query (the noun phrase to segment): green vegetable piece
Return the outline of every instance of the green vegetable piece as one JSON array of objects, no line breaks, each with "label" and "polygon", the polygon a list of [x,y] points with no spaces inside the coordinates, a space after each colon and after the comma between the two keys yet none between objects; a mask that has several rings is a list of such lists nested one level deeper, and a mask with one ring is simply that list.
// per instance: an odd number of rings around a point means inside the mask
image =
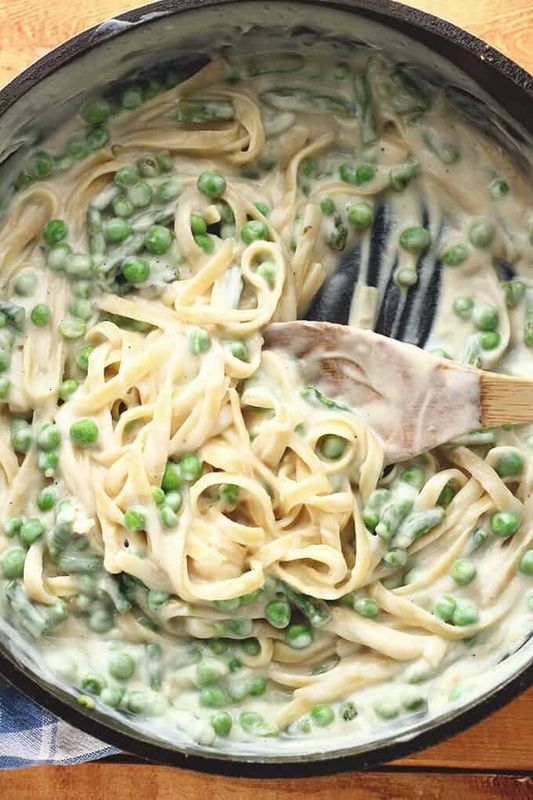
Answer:
[{"label": "green vegetable piece", "polygon": [[299,624],[293,624],[286,628],[284,632],[284,639],[286,644],[291,648],[297,650],[304,649],[312,644],[314,637],[312,628],[307,625]]},{"label": "green vegetable piece", "polygon": [[72,247],[64,242],[59,242],[51,247],[47,255],[47,264],[53,271],[61,271],[65,269],[68,256],[72,254]]},{"label": "green vegetable piece", "polygon": [[421,170],[419,161],[412,157],[402,164],[392,167],[389,173],[389,187],[395,191],[403,191],[407,186],[411,179],[419,175]]},{"label": "green vegetable piece", "polygon": [[530,550],[525,551],[520,560],[518,567],[520,571],[525,575],[529,576],[533,576],[533,549],[528,549]]},{"label": "green vegetable piece", "polygon": [[400,236],[400,244],[402,248],[415,255],[419,255],[425,251],[429,246],[431,242],[430,232],[424,228],[417,226],[413,226],[403,230]]},{"label": "green vegetable piece", "polygon": [[137,160],[137,168],[139,173],[142,177],[149,178],[157,177],[160,173],[160,167],[158,162],[154,156],[146,156]]},{"label": "green vegetable piece", "polygon": [[242,361],[247,361],[249,356],[248,348],[246,342],[242,340],[235,340],[230,343],[230,351],[232,356]]},{"label": "green vegetable piece", "polygon": [[468,247],[463,244],[456,244],[450,246],[441,252],[440,259],[445,265],[454,267],[458,266],[466,261],[470,254]]},{"label": "green vegetable piece", "polygon": [[330,460],[336,460],[342,457],[346,451],[347,441],[341,437],[334,435],[325,435],[319,440],[318,445],[321,454],[326,458]]},{"label": "green vegetable piece", "polygon": [[207,233],[207,225],[204,218],[202,214],[196,213],[191,214],[191,231],[194,236],[199,236]]},{"label": "green vegetable piece", "polygon": [[69,305],[69,311],[73,316],[86,321],[90,319],[93,313],[93,308],[92,303],[88,300],[79,298],[75,298]]},{"label": "green vegetable piece", "polygon": [[55,244],[65,239],[68,233],[68,226],[62,219],[50,219],[45,225],[43,229],[43,236],[46,242],[50,245]]},{"label": "green vegetable piece", "polygon": [[194,482],[201,477],[203,465],[201,459],[195,454],[187,454],[182,457],[179,462],[179,468],[184,481]]},{"label": "green vegetable piece", "polygon": [[138,171],[133,167],[126,166],[119,169],[116,173],[114,179],[114,183],[121,188],[127,188],[133,186],[138,183],[139,179]]},{"label": "green vegetable piece", "polygon": [[526,285],[521,281],[515,280],[503,284],[503,288],[506,305],[509,308],[515,308],[520,302],[526,294]]},{"label": "green vegetable piece", "polygon": [[14,289],[15,294],[26,297],[32,295],[37,287],[38,279],[36,274],[31,270],[25,270],[19,274],[15,280]]},{"label": "green vegetable piece", "polygon": [[435,153],[442,162],[449,165],[457,162],[460,157],[459,152],[454,145],[442,139],[442,137],[434,129],[426,129],[424,132],[423,137],[430,150]]},{"label": "green vegetable piece", "polygon": [[206,234],[199,234],[194,237],[196,244],[207,254],[211,254],[214,250],[215,244],[214,240],[210,235]]},{"label": "green vegetable piece", "polygon": [[234,484],[221,484],[218,491],[218,495],[221,501],[228,505],[233,505],[238,501],[240,493],[240,487]]},{"label": "green vegetable piece", "polygon": [[489,218],[479,218],[471,223],[468,234],[470,242],[474,247],[484,249],[490,247],[494,238],[496,231],[494,223]]},{"label": "green vegetable piece", "polygon": [[220,661],[213,659],[204,659],[196,665],[196,681],[198,686],[201,687],[210,686],[218,683],[218,682],[225,674],[225,670],[224,666]]},{"label": "green vegetable piece", "polygon": [[16,418],[12,420],[11,427],[11,443],[15,451],[20,452],[27,452],[31,447],[33,443],[33,435],[31,427],[25,420]]},{"label": "green vegetable piece", "polygon": [[127,198],[133,206],[133,207],[137,209],[147,208],[152,201],[153,193],[151,186],[145,182],[140,181],[132,185],[127,187]]},{"label": "green vegetable piece", "polygon": [[183,499],[181,493],[177,491],[173,491],[166,494],[164,504],[175,512],[179,511],[182,505]]},{"label": "green vegetable piece", "polygon": [[475,308],[473,314],[473,320],[476,327],[481,331],[492,331],[497,328],[499,321],[499,316],[498,311],[496,308],[489,306],[481,306]]},{"label": "green vegetable piece", "polygon": [[124,217],[112,217],[103,224],[103,233],[107,242],[115,244],[123,242],[131,235],[132,231],[130,223]]},{"label": "green vegetable piece", "polygon": [[412,466],[404,469],[399,476],[399,480],[410,485],[419,490],[422,488],[426,481],[426,473],[423,468],[416,466]]},{"label": "green vegetable piece", "polygon": [[135,662],[133,657],[127,652],[117,652],[111,656],[108,667],[110,675],[117,680],[127,680],[132,677],[135,670]]},{"label": "green vegetable piece", "polygon": [[350,721],[356,718],[358,714],[357,708],[354,703],[350,702],[345,702],[341,708],[340,713],[341,716],[344,721]]},{"label": "green vegetable piece", "polygon": [[518,450],[509,450],[502,454],[495,465],[495,469],[499,476],[503,478],[517,477],[522,473],[524,466],[524,458]]},{"label": "green vegetable piece", "polygon": [[381,609],[378,603],[372,598],[362,596],[355,598],[353,608],[361,616],[371,619],[375,619],[379,614]]},{"label": "green vegetable piece", "polygon": [[85,140],[75,138],[71,138],[67,144],[67,151],[68,155],[77,160],[81,160],[87,156],[89,152],[89,148]]},{"label": "green vegetable piece", "polygon": [[274,723],[266,721],[261,715],[256,712],[250,711],[243,711],[240,715],[239,720],[241,727],[245,732],[261,737],[279,736],[279,729]]},{"label": "green vegetable piece", "polygon": [[290,605],[287,600],[283,598],[279,598],[270,601],[265,608],[265,618],[274,628],[281,629],[286,628],[289,624],[291,616],[291,610]]},{"label": "green vegetable piece", "polygon": [[134,110],[140,107],[143,101],[143,93],[140,86],[133,85],[124,90],[120,98],[120,104],[124,110]]},{"label": "green vegetable piece", "polygon": [[124,514],[124,524],[130,531],[140,531],[145,530],[146,522],[146,516],[144,507],[139,505],[129,507]]},{"label": "green vegetable piece", "polygon": [[215,685],[202,688],[199,695],[199,701],[200,705],[209,708],[220,708],[228,704],[229,699],[225,690],[218,686]]},{"label": "green vegetable piece", "polygon": [[100,696],[100,700],[103,704],[108,706],[112,708],[117,708],[120,704],[123,698],[124,694],[124,689],[121,687],[106,687],[102,689]]},{"label": "green vegetable piece", "polygon": [[263,261],[257,268],[256,273],[266,282],[270,289],[274,289],[276,280],[277,270],[276,266],[273,262],[269,261]]},{"label": "green vegetable piece", "polygon": [[441,507],[446,508],[456,495],[456,490],[453,484],[450,481],[443,489],[440,494],[437,500],[437,505]]},{"label": "green vegetable piece", "polygon": [[227,186],[225,178],[219,174],[210,170],[208,170],[201,173],[197,182],[197,187],[200,192],[210,198],[217,199],[223,195]]},{"label": "green vegetable piece", "polygon": [[48,177],[53,173],[54,165],[53,157],[48,153],[44,151],[39,151],[34,154],[33,159],[33,168],[35,175],[39,178],[44,178]]},{"label": "green vegetable piece", "polygon": [[141,714],[145,713],[147,705],[147,700],[144,691],[134,691],[126,696],[125,705],[128,711],[133,714]]},{"label": "green vegetable piece", "polygon": [[519,528],[521,524],[521,521],[517,514],[507,511],[500,511],[492,514],[490,521],[490,526],[493,533],[499,537],[506,538],[514,534]]},{"label": "green vegetable piece", "polygon": [[466,586],[476,577],[477,571],[475,563],[467,559],[460,559],[455,561],[451,569],[451,575],[456,584],[462,586]]},{"label": "green vegetable piece", "polygon": [[77,421],[71,424],[69,432],[73,444],[79,447],[91,446],[98,440],[99,432],[96,422],[92,419],[84,418]]},{"label": "green vegetable piece", "polygon": [[79,369],[84,372],[88,372],[89,362],[90,356],[94,349],[93,345],[83,345],[77,352],[75,358],[75,362]]},{"label": "green vegetable piece", "polygon": [[320,727],[327,727],[334,721],[335,715],[331,705],[321,703],[313,706],[310,712],[310,716],[313,722]]},{"label": "green vegetable piece", "polygon": [[408,554],[406,551],[399,548],[395,548],[388,551],[383,557],[384,562],[390,566],[395,567],[403,567],[407,562],[408,558]]},{"label": "green vegetable piece", "polygon": [[412,502],[405,500],[406,501],[393,502],[385,507],[381,515],[379,523],[375,526],[375,533],[385,541],[390,541],[400,525],[400,524],[410,511],[412,507]]},{"label": "green vegetable piece", "polygon": [[183,480],[182,472],[179,465],[169,460],[166,465],[162,481],[162,488],[165,492],[179,489],[181,487]]},{"label": "green vegetable piece", "polygon": [[226,737],[228,736],[231,730],[233,722],[231,714],[225,711],[216,711],[210,718],[210,723],[214,731],[217,736]]},{"label": "green vegetable piece", "polygon": [[508,183],[504,180],[499,178],[495,178],[490,182],[489,187],[489,192],[491,197],[496,200],[502,199],[508,195],[510,188]]},{"label": "green vegetable piece", "polygon": [[79,383],[74,379],[66,379],[61,385],[59,389],[59,397],[66,403],[74,393],[79,387]]},{"label": "green vegetable piece", "polygon": [[443,521],[446,513],[443,507],[438,506],[410,514],[401,525],[395,538],[395,544],[402,549],[408,549],[414,540],[418,538]]},{"label": "green vegetable piece", "polygon": [[38,434],[37,439],[37,444],[40,449],[46,451],[56,449],[59,445],[61,441],[61,433],[58,426],[54,424],[49,423],[44,425],[43,425]]},{"label": "green vegetable piece", "polygon": [[193,100],[181,98],[178,102],[176,113],[176,118],[178,122],[185,123],[202,123],[210,121],[232,121],[235,117],[235,111],[231,101],[224,99]]},{"label": "green vegetable piece", "polygon": [[170,248],[172,241],[172,235],[168,229],[161,225],[152,225],[145,235],[144,244],[149,253],[153,255],[162,255]]},{"label": "green vegetable piece", "polygon": [[83,108],[81,114],[84,120],[91,125],[98,125],[107,121],[111,113],[111,108],[108,102],[103,99],[97,99],[86,104]]},{"label": "green vegetable piece", "polygon": [[95,633],[100,634],[106,633],[112,629],[115,623],[113,614],[106,608],[96,608],[91,613],[87,622],[89,629]]},{"label": "green vegetable piece", "polygon": [[45,527],[39,518],[31,518],[22,524],[19,535],[22,544],[29,547],[43,535],[45,531]]},{"label": "green vegetable piece", "polygon": [[269,234],[268,225],[264,222],[260,220],[250,220],[242,226],[240,235],[243,242],[248,245],[256,241],[267,240]]},{"label": "green vegetable piece", "polygon": [[178,523],[178,518],[176,514],[171,507],[165,503],[159,507],[159,511],[161,520],[165,528],[170,529],[176,527]]},{"label": "green vegetable piece", "polygon": [[172,180],[167,180],[160,184],[156,193],[156,198],[158,202],[166,204],[176,200],[180,192],[178,185]]},{"label": "green vegetable piece", "polygon": [[11,381],[7,378],[3,376],[0,376],[0,400],[6,400],[9,396],[12,386]]},{"label": "green vegetable piece", "polygon": [[116,217],[121,218],[127,218],[131,217],[134,213],[134,207],[131,201],[127,196],[123,195],[119,195],[114,198],[112,203],[113,211]]},{"label": "green vegetable piece", "polygon": [[58,324],[58,329],[62,337],[66,340],[74,340],[79,339],[85,335],[86,331],[86,322],[78,318],[65,318]]},{"label": "green vegetable piece", "polygon": [[3,527],[6,537],[11,538],[18,535],[21,529],[24,520],[20,517],[16,517],[8,517],[5,521]]},{"label": "green vegetable piece", "polygon": [[6,551],[3,555],[1,561],[1,569],[3,577],[7,579],[11,579],[22,578],[23,574],[26,555],[26,551],[21,548],[13,548]]},{"label": "green vegetable piece", "polygon": [[478,611],[474,603],[470,601],[461,599],[456,601],[456,607],[453,613],[452,622],[454,625],[462,627],[474,624],[478,621],[479,617]]},{"label": "green vegetable piece", "polygon": [[376,715],[385,720],[391,720],[397,717],[399,713],[399,709],[395,704],[391,702],[384,701],[374,704],[374,710]]},{"label": "green vegetable piece", "polygon": [[59,462],[59,457],[57,451],[51,451],[47,452],[41,451],[38,456],[38,469],[43,473],[45,477],[50,478],[53,476]]},{"label": "green vegetable piece", "polygon": [[39,510],[45,512],[53,508],[57,500],[57,490],[53,486],[49,486],[42,489],[39,493],[37,497],[36,504]]},{"label": "green vegetable piece", "polygon": [[90,130],[86,138],[87,144],[90,150],[97,150],[102,148],[109,142],[110,136],[108,128],[104,125],[98,125]]},{"label": "green vegetable piece", "polygon": [[261,651],[261,646],[258,640],[254,637],[246,639],[239,642],[241,648],[247,655],[252,656],[257,656]]},{"label": "green vegetable piece", "polygon": [[496,331],[483,331],[479,336],[479,344],[483,350],[491,350],[496,349],[500,345],[501,339],[501,335]]},{"label": "green vegetable piece", "polygon": [[268,217],[270,214],[271,210],[269,206],[265,203],[263,202],[256,202],[254,204],[257,209],[264,217]]},{"label": "green vegetable piece", "polygon": [[162,607],[167,604],[170,599],[170,594],[164,590],[153,589],[148,591],[147,600],[149,609],[154,612],[160,611]]},{"label": "green vegetable piece", "polygon": [[463,319],[467,319],[471,316],[474,306],[474,301],[469,297],[460,297],[462,296],[456,298],[453,304],[453,310],[456,315]]},{"label": "green vegetable piece", "polygon": [[348,221],[352,227],[359,231],[366,230],[373,224],[374,218],[374,209],[372,204],[363,201],[350,204],[347,209],[347,217]]},{"label": "green vegetable piece", "polygon": [[139,257],[131,256],[123,260],[122,271],[125,279],[130,283],[136,285],[144,282],[150,277],[150,266],[147,260]]}]

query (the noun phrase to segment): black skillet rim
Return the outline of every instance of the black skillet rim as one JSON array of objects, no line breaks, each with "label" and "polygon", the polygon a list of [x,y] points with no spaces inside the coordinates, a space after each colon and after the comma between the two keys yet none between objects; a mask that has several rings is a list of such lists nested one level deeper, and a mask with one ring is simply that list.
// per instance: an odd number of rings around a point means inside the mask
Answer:
[{"label": "black skillet rim", "polygon": [[[233,757],[229,754],[190,755],[132,735],[110,725],[105,715],[95,710],[90,717],[73,704],[72,696],[58,688],[50,689],[18,663],[2,645],[0,649],[0,673],[7,681],[43,707],[77,728],[142,760],[203,772],[249,778],[289,778],[328,774],[370,767],[417,752],[460,732],[480,721],[507,703],[531,685],[533,674],[533,664],[526,664],[492,695],[471,704],[452,717],[401,741],[392,741],[357,754],[326,755],[320,760],[311,760],[306,756],[294,756],[282,761],[279,757],[268,761]],[[533,129],[533,111],[529,111],[533,94],[533,77],[510,59],[481,40],[444,20],[392,0],[291,0],[308,8],[313,5],[349,11],[394,27],[417,41],[438,46],[439,53],[453,62],[459,56],[464,71],[472,77],[508,111],[513,118],[529,129]],[[127,29],[114,31],[98,24],[73,37],[38,60],[0,90],[0,116],[4,113],[23,95],[44,78],[94,47],[126,33]],[[186,11],[238,2],[238,0],[162,0],[123,13],[113,19],[145,25],[155,18],[167,17]],[[151,18],[140,22],[147,13]]]}]

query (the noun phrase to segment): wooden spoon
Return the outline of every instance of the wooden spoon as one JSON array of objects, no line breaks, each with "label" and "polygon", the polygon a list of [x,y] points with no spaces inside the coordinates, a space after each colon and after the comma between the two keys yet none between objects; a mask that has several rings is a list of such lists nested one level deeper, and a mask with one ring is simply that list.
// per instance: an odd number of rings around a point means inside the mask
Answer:
[{"label": "wooden spoon", "polygon": [[317,388],[331,399],[341,401],[360,413],[383,443],[387,463],[405,460],[477,429],[505,424],[533,422],[533,379],[520,378],[478,370],[439,358],[415,346],[376,334],[372,331],[324,322],[296,322],[270,324],[263,332],[266,345],[273,349],[281,349],[300,360],[305,382]]}]

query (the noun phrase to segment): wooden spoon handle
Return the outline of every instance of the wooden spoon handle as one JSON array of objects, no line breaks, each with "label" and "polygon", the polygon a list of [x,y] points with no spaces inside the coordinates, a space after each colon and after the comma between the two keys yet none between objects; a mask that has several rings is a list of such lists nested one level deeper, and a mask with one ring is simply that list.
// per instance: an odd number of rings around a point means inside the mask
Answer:
[{"label": "wooden spoon handle", "polygon": [[505,424],[523,424],[533,422],[533,379],[523,378],[488,372],[480,372],[480,391],[481,421],[483,427],[490,427]]}]

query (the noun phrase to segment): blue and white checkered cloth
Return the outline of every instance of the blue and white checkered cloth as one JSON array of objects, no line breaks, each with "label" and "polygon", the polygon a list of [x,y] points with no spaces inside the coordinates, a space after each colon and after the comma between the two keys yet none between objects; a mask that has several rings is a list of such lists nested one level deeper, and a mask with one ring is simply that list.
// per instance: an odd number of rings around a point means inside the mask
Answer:
[{"label": "blue and white checkered cloth", "polygon": [[0,769],[23,767],[51,764],[75,764],[93,760],[116,754],[118,750],[101,742],[60,720],[38,705],[25,697],[10,686],[0,680]]}]

